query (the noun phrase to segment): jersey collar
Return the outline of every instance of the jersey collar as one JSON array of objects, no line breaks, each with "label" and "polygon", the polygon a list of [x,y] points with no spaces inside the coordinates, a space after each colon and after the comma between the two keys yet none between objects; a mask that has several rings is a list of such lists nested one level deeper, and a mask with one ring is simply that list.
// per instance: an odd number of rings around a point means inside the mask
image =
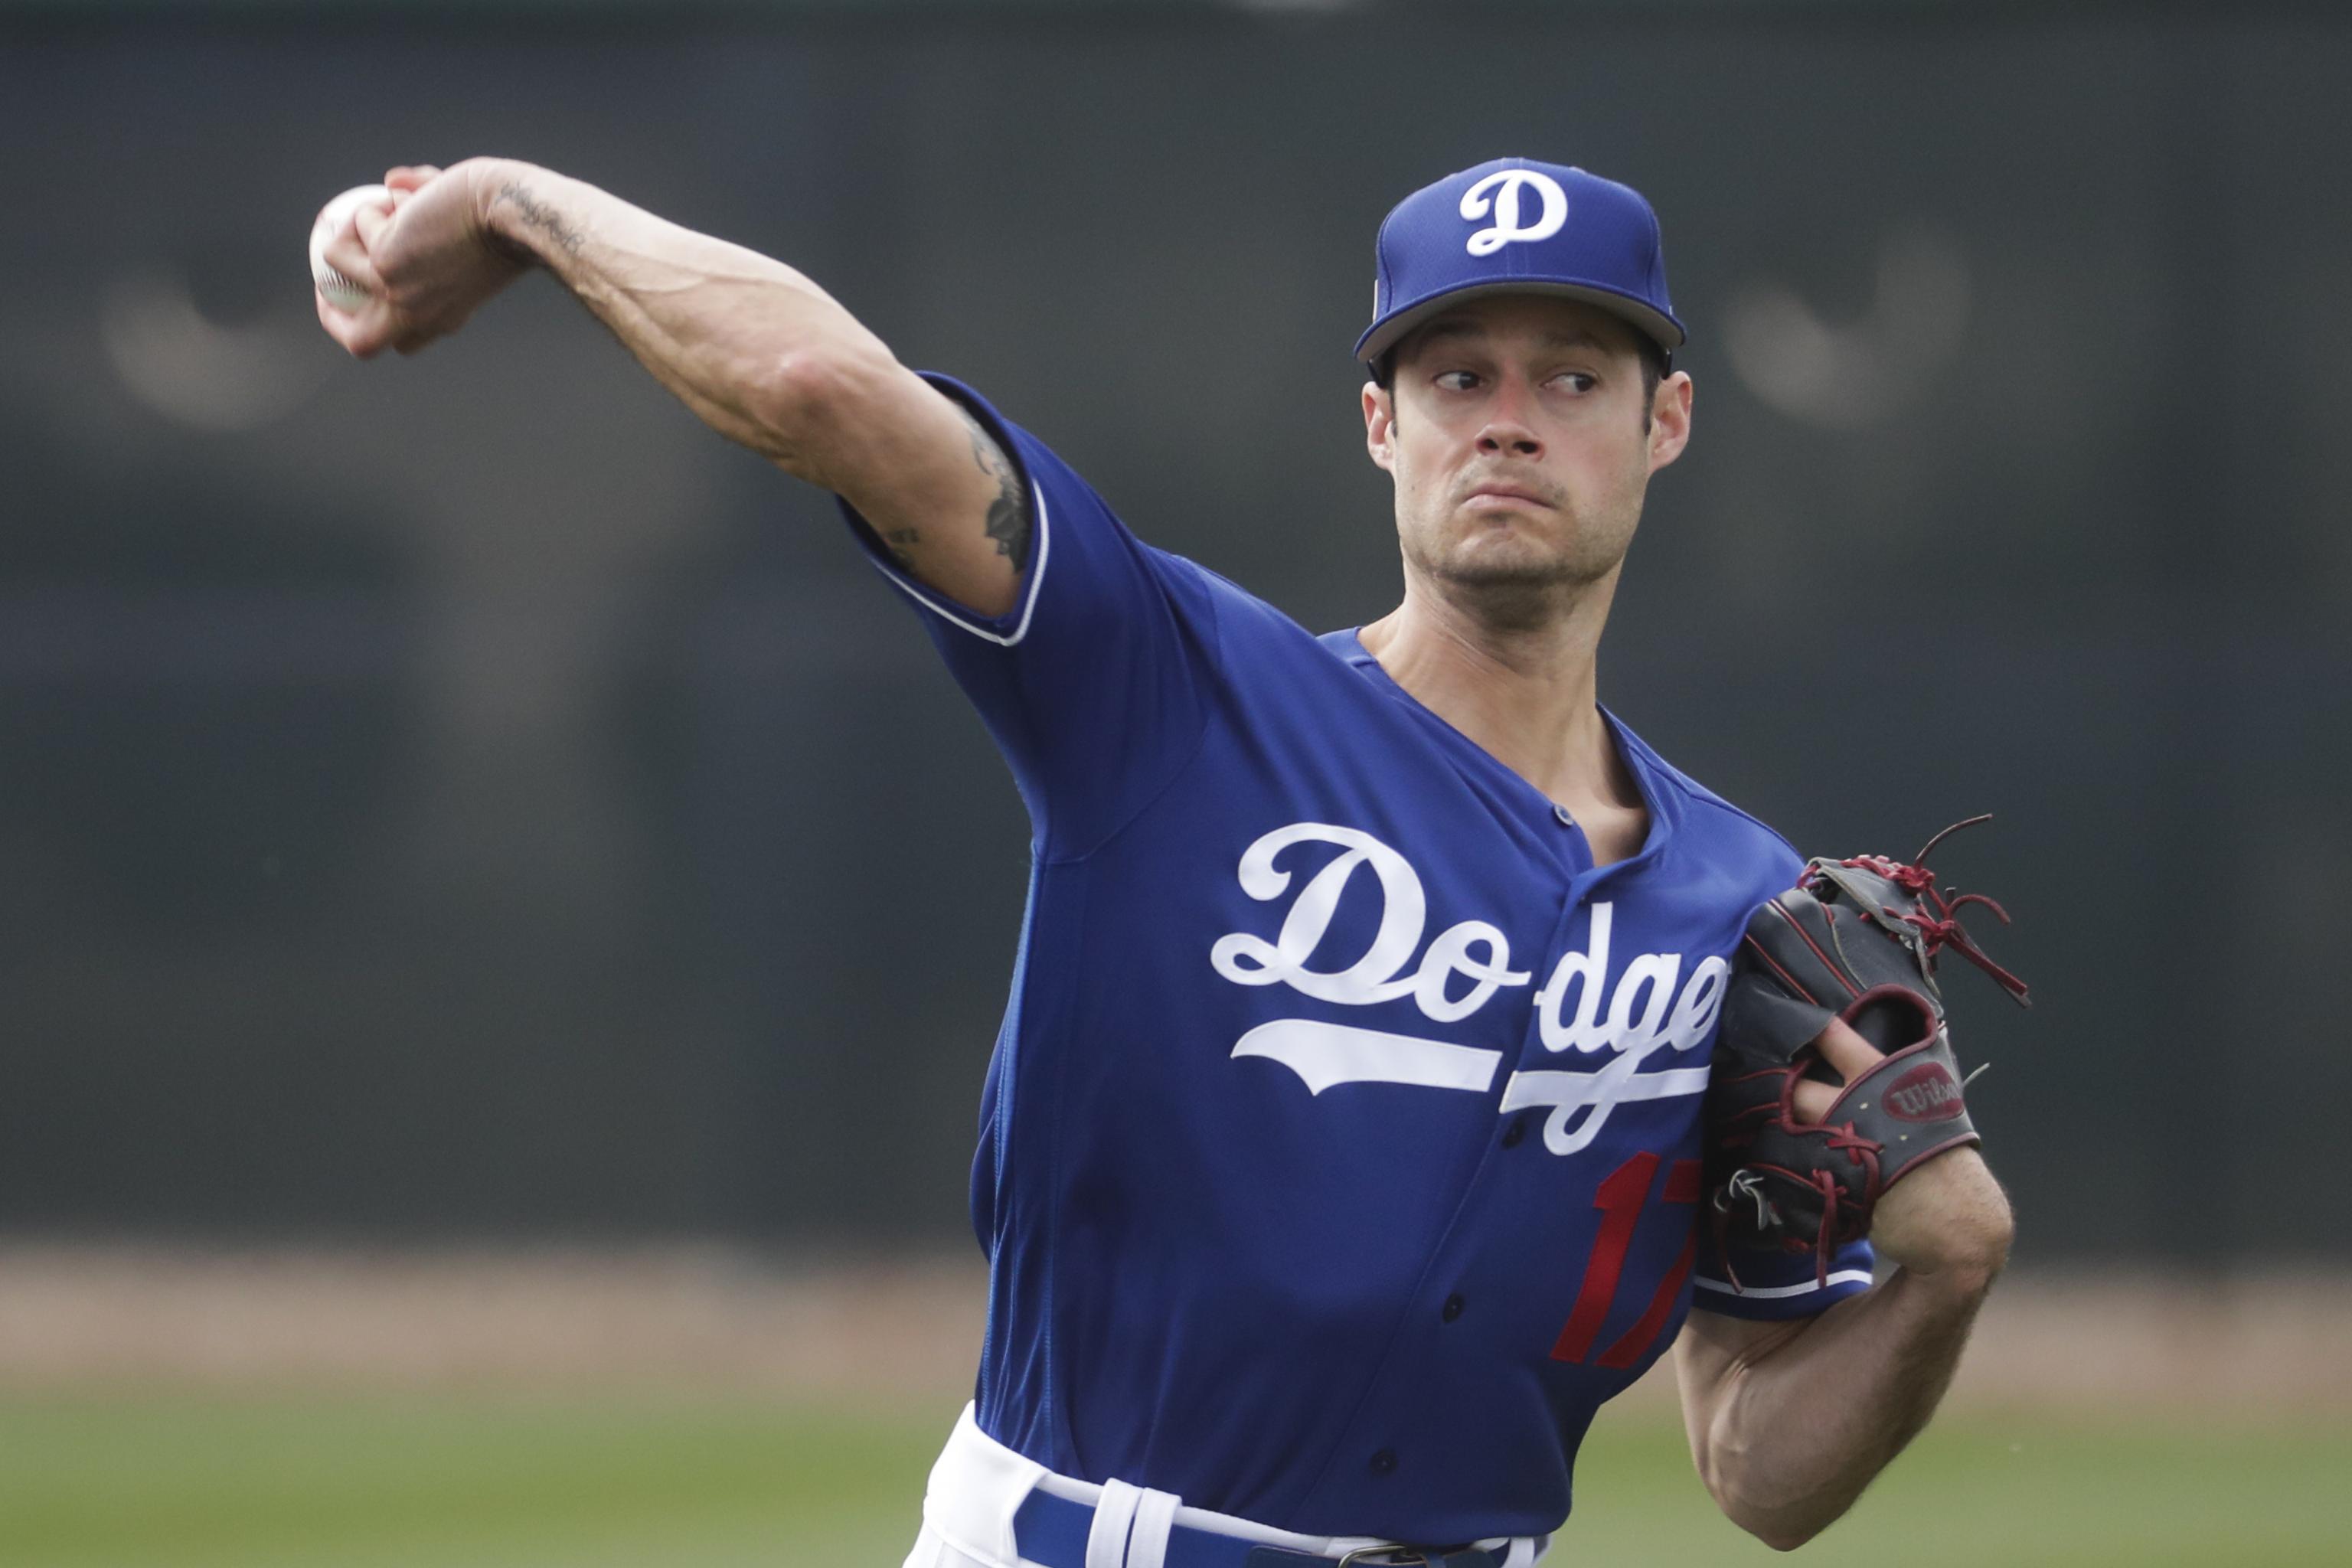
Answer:
[{"label": "jersey collar", "polygon": [[[1654,861],[1681,823],[1683,797],[1664,761],[1603,704],[1597,707],[1629,772],[1633,775],[1649,815],[1649,828],[1643,846],[1634,856],[1598,870],[1595,880],[1639,869]],[[1496,774],[1548,811],[1557,805],[1401,686],[1361,643],[1358,626],[1329,632],[1318,640],[1365,678],[1457,742],[1461,748],[1475,753]]]}]

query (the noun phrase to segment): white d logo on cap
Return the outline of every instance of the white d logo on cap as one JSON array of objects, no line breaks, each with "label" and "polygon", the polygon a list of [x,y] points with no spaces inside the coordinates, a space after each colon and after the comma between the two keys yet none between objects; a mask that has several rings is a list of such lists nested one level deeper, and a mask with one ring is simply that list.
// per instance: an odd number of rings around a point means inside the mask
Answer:
[{"label": "white d logo on cap", "polygon": [[[1512,241],[1545,239],[1557,233],[1564,224],[1568,205],[1564,191],[1552,177],[1534,170],[1514,169],[1496,173],[1481,179],[1465,193],[1459,206],[1462,217],[1475,221],[1493,214],[1495,223],[1472,234],[1465,247],[1469,255],[1485,258]],[[1541,214],[1532,225],[1521,226],[1521,189],[1531,187],[1541,196]]]}]

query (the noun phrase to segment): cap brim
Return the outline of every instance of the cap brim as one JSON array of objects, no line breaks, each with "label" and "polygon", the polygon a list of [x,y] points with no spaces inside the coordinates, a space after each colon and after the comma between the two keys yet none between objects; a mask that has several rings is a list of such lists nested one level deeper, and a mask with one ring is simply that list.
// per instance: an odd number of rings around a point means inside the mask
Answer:
[{"label": "cap brim", "polygon": [[1576,282],[1531,279],[1515,279],[1472,285],[1446,290],[1413,303],[1374,324],[1360,340],[1355,353],[1359,362],[1370,365],[1416,328],[1463,300],[1497,294],[1529,293],[1579,300],[1619,317],[1671,353],[1682,346],[1687,338],[1679,322],[1642,301],[1618,290]]}]

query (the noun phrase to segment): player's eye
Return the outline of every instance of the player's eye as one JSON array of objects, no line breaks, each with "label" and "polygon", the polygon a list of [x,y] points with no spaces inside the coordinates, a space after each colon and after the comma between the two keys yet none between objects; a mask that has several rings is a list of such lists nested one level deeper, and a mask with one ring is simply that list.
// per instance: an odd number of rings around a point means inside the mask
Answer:
[{"label": "player's eye", "polygon": [[1584,373],[1569,372],[1561,374],[1554,378],[1556,383],[1565,384],[1570,391],[1579,394],[1591,393],[1598,384],[1596,376]]},{"label": "player's eye", "polygon": [[1436,385],[1450,391],[1469,391],[1476,385],[1478,379],[1476,373],[1465,370],[1455,370],[1439,374],[1434,379]]}]

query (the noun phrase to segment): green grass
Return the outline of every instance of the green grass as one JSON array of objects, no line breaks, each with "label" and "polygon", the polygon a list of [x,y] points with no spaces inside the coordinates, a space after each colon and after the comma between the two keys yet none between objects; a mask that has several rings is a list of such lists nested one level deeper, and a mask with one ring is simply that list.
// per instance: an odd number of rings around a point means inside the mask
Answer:
[{"label": "green grass", "polygon": [[949,1419],[860,1420],[746,1405],[285,1401],[270,1403],[114,1400],[13,1405],[0,1411],[0,1564],[290,1568],[294,1565],[442,1564],[458,1568],[638,1563],[705,1568],[724,1564],[897,1563],[911,1541],[922,1481]]},{"label": "green grass", "polygon": [[[1817,1568],[2314,1568],[2352,1565],[2352,1433],[2339,1426],[2209,1432],[2189,1422],[2067,1423],[2039,1416],[2009,1420],[1980,1416],[1937,1424],[1889,1468],[1849,1515],[1794,1558]],[[1654,1424],[1610,1426],[1605,1414],[1578,1466],[1578,1509],[1563,1539],[1569,1563],[1625,1568],[1710,1568],[1714,1565],[1789,1561],[1740,1534],[1716,1512],[1692,1472],[1680,1431]]]},{"label": "green grass", "polygon": [[[952,1412],[858,1417],[745,1403],[143,1399],[121,1397],[15,1401],[0,1407],[0,1565],[272,1568],[434,1564],[447,1568],[865,1564],[895,1568],[912,1535],[922,1479]],[[2352,1434],[2337,1427],[2208,1433],[2187,1422],[2065,1423],[1979,1416],[1940,1424],[1895,1466],[1849,1519],[1801,1553],[1804,1563],[1945,1568],[2037,1565],[2341,1565],[2352,1562]],[[1720,1520],[1692,1476],[1678,1430],[1648,1415],[1602,1419],[1579,1468],[1579,1510],[1554,1560],[1569,1568],[1695,1568],[1778,1560]]]}]

